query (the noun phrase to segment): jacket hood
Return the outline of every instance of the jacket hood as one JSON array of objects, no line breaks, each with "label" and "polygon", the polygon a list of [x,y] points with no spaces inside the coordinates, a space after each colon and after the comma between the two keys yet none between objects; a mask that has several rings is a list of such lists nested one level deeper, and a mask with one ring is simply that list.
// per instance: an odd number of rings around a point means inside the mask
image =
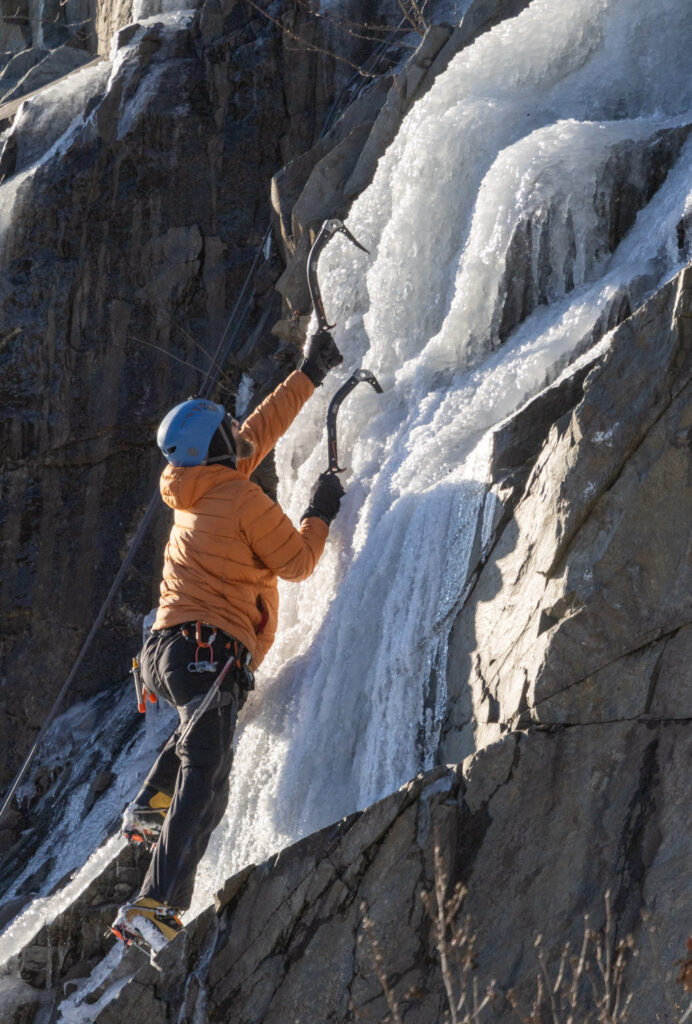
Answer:
[{"label": "jacket hood", "polygon": [[192,507],[211,489],[229,478],[230,474],[236,475],[236,471],[227,466],[217,465],[205,465],[190,467],[175,467],[168,465],[162,472],[160,480],[160,491],[163,501],[173,509],[187,509]]}]

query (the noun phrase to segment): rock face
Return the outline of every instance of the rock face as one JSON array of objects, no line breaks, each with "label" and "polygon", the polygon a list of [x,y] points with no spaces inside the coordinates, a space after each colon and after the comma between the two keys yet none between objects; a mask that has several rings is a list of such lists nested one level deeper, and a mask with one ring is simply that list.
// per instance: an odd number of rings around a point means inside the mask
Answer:
[{"label": "rock face", "polygon": [[[692,896],[686,863],[691,840],[686,781],[692,747],[686,654],[689,650],[690,529],[678,530],[678,517],[689,523],[689,476],[692,267],[669,282],[579,365],[501,427],[495,440],[497,488],[504,505],[494,542],[452,633],[449,680],[451,715],[440,753],[448,761],[473,739],[480,749],[455,767],[442,765],[367,810],[347,818],[231,879],[210,907],[151,964],[134,949],[93,968],[106,949],[93,930],[74,946],[75,921],[113,879],[100,880],[51,926],[50,940],[40,934],[20,956],[13,976],[40,987],[52,1009],[91,1005],[92,1020],[105,1024],[118,1021],[246,1024],[381,1021],[395,1004],[402,1020],[414,1024],[442,1019],[448,1000],[441,955],[471,963],[481,996],[491,984],[495,995],[478,1020],[516,1021],[514,1005],[527,1014],[536,995],[536,934],[551,977],[555,978],[565,942],[575,951],[584,939],[584,916],[609,949],[623,949],[630,1024],[677,1020],[673,964],[683,949],[690,922],[679,910]],[[458,884],[467,890],[455,927],[463,933],[466,914],[477,938],[445,946],[435,919],[435,883],[450,907]],[[27,989],[15,984],[5,994],[17,1022],[27,1006]],[[77,959],[92,972],[65,996],[64,985]],[[584,976],[577,987],[580,1014],[588,1020],[591,985]],[[72,950],[46,973],[46,948]],[[595,973],[596,999],[614,979]],[[452,965],[446,981],[456,987],[463,979]],[[468,638],[472,627],[479,633],[476,649]]]},{"label": "rock face", "polygon": [[[611,335],[577,392],[565,393],[564,402],[578,401],[571,414],[566,407],[540,448],[521,447],[514,436],[516,462],[534,464],[521,499],[500,534],[450,637],[449,678],[450,712],[439,756],[451,762],[509,729],[529,723],[579,725],[639,719],[688,719],[691,709],[686,663],[692,635],[692,580],[690,456],[692,417],[692,270],[687,270],[669,283]],[[498,459],[511,474],[511,454],[507,447]],[[531,420],[540,418],[538,400]]]},{"label": "rock face", "polygon": [[113,944],[108,928],[121,903],[127,901],[137,892],[147,870],[144,854],[126,847],[109,866],[80,896],[70,907],[68,911],[40,930],[20,953],[14,966],[19,977],[36,989],[49,989],[58,979],[68,981],[73,978],[85,978]]},{"label": "rock face", "polygon": [[[0,1018],[9,1021],[81,1019],[104,1023],[332,1024],[384,1019],[396,1009],[405,1024],[442,1021],[449,1003],[441,957],[458,950],[483,994],[492,983],[495,996],[478,1019],[506,1022],[516,1019],[512,1001],[528,1016],[535,995],[537,933],[553,978],[566,941],[577,950],[583,938],[584,914],[611,949],[631,937],[641,956],[624,970],[632,1024],[674,1021],[676,996],[671,965],[682,951],[689,924],[691,835],[686,794],[692,749],[689,657],[692,655],[692,267],[675,277],[630,316],[632,296],[616,295],[605,324],[620,325],[597,347],[495,432],[492,491],[496,512],[490,538],[478,543],[474,577],[452,630],[447,654],[447,711],[436,768],[385,799],[230,879],[216,901],[152,963],[131,948],[121,958],[104,933],[115,907],[138,887],[142,860],[123,853],[58,918],[41,928],[0,976]],[[526,4],[475,0],[456,29],[435,25],[395,83],[389,73],[365,92],[335,124],[327,116],[352,71],[322,52],[296,58],[296,39],[329,51],[333,28],[284,9],[280,29],[243,5],[207,0],[193,17],[160,17],[123,27],[130,8],[116,5],[98,9],[104,36],[120,28],[115,56],[39,92],[21,112],[6,110],[0,158],[3,509],[2,673],[6,707],[0,720],[0,783],[8,780],[45,714],[134,532],[160,469],[150,434],[161,414],[180,394],[200,389],[226,315],[252,266],[241,347],[238,343],[216,396],[231,399],[242,370],[251,375],[256,399],[293,363],[307,314],[303,266],[312,229],[324,216],[343,215],[410,106],[457,49]],[[161,517],[75,687],[74,698],[118,681],[139,640],[139,611],[155,601],[156,562],[167,524]],[[612,153],[608,171],[621,184],[637,164],[632,190],[598,209],[614,246],[679,153],[689,127],[681,124],[639,148]],[[550,253],[541,255],[541,232],[511,241],[534,276],[519,276],[494,318],[498,345],[516,322],[546,299]],[[463,929],[464,913],[477,933],[474,951],[436,926],[435,884],[442,900],[454,900],[455,886],[468,889],[451,927]],[[24,822],[17,811],[0,830],[0,856],[13,871],[36,837],[20,840]],[[112,776],[96,757],[82,797],[85,817],[108,789]],[[276,252],[252,264],[271,216],[288,265],[279,283],[286,317],[273,286],[284,269]],[[592,990],[583,977],[578,1001],[585,1022]],[[38,788],[38,808],[50,803],[52,778]],[[130,725],[112,733],[114,747],[131,739]],[[356,40],[348,58],[363,59]]]},{"label": "rock face", "polygon": [[[462,906],[477,933],[473,975],[482,994],[493,981],[496,996],[479,1020],[516,1021],[507,993],[527,1012],[535,993],[537,932],[554,977],[564,942],[580,949],[586,913],[594,929],[604,929],[606,889],[618,927],[608,937],[612,944],[630,935],[640,955],[625,971],[625,988],[632,996],[631,1024],[673,1020],[675,990],[669,975],[689,925],[675,910],[692,896],[686,864],[691,836],[684,804],[692,737],[690,722],[622,722],[511,733],[456,768],[440,767],[376,805],[296,844],[271,860],[230,880],[216,902],[150,964],[136,949],[85,982],[66,998],[62,1008],[95,1005],[109,985],[117,983],[117,994],[90,1018],[100,1024],[129,1020],[136,1024],[193,1023],[200,1020],[230,1024],[334,1024],[362,1020],[384,1021],[389,1008],[378,969],[404,1022],[426,1024],[441,1019],[447,1007],[440,960],[442,944],[424,897],[439,883],[445,902],[460,882],[469,890]],[[24,955],[22,974],[28,977],[43,948],[38,940]],[[69,914],[54,924],[54,937],[69,949]],[[54,1006],[61,1004],[63,971],[57,966],[50,981]],[[589,1011],[588,984],[578,994],[582,1014]],[[85,941],[84,959],[103,950]]]},{"label": "rock face", "polygon": [[299,315],[310,311],[310,298],[306,283],[305,266],[314,235],[325,218],[344,217],[354,198],[371,182],[378,161],[394,138],[405,115],[445,69],[455,54],[506,18],[514,17],[528,5],[529,0],[512,0],[506,4],[493,0],[475,0],[464,13],[458,26],[431,24],[414,54],[399,73],[376,80],[373,87],[357,95],[346,116],[320,138],[316,145],[283,168],[272,180],[272,198],[277,232],[283,243],[283,254],[288,266],[276,285],[291,311]]}]

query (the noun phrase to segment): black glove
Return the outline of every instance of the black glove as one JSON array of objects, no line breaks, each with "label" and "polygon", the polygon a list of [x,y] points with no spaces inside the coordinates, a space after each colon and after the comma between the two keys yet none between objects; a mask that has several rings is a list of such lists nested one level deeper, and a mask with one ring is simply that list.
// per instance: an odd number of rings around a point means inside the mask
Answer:
[{"label": "black glove", "polygon": [[309,506],[301,517],[301,521],[309,517],[317,517],[321,519],[329,526],[335,517],[339,509],[341,499],[345,493],[340,480],[334,472],[326,471],[320,475],[312,490]]},{"label": "black glove", "polygon": [[343,358],[329,331],[325,330],[316,331],[310,338],[305,349],[304,358],[299,369],[308,376],[316,387],[321,385],[328,371],[342,362]]}]

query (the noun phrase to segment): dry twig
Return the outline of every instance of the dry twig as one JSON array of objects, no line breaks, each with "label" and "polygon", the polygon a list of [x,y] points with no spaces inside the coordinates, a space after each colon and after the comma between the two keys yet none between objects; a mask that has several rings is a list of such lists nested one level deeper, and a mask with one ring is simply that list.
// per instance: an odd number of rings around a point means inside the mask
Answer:
[{"label": "dry twig", "polygon": [[590,928],[589,917],[585,916],[584,935],[579,956],[571,956],[569,943],[563,948],[555,976],[551,978],[546,953],[542,945],[542,936],[538,935],[535,942],[539,966],[535,994],[528,1015],[521,1009],[516,992],[511,989],[507,994],[509,1003],[522,1024],[596,1024],[627,1024],[632,995],[624,996],[623,986],[625,970],[630,957],[637,955],[631,935],[616,941],[610,890],[605,894],[606,920],[603,931],[595,931]]},{"label": "dry twig", "polygon": [[[374,932],[374,925],[368,913],[367,904],[363,901],[361,905],[363,932],[369,946],[372,960],[377,977],[384,994],[390,1011],[393,1024],[402,1024],[397,1000],[389,983],[385,967],[383,954]],[[363,936],[360,936],[358,942],[362,942]]]},{"label": "dry twig", "polygon": [[330,57],[350,67],[363,77],[370,78],[380,78],[379,74],[367,71],[361,66],[338,54],[319,46],[300,36],[287,26],[274,17],[253,0],[246,0],[249,6],[262,15],[290,38],[300,43],[307,49]]}]

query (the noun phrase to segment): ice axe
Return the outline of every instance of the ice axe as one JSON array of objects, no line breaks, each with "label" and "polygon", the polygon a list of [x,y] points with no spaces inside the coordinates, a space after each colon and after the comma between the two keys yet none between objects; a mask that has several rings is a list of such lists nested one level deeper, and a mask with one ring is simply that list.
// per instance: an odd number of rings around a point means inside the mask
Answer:
[{"label": "ice axe", "polygon": [[[331,238],[337,233],[344,234],[347,239],[358,248],[367,253],[368,251],[345,226],[341,220],[334,218],[324,222],[311,248],[307,263],[307,275],[309,291],[318,322],[318,331],[329,331],[334,326],[328,323],[322,300],[316,269],[316,264],[322,251]],[[375,377],[369,370],[361,368],[355,371],[352,375],[339,389],[333,397],[328,408],[327,420],[329,473],[344,472],[338,465],[336,424],[339,407],[348,394],[361,382],[370,383],[377,393],[382,393],[383,389]]]},{"label": "ice axe", "polygon": [[382,394],[383,390],[376,378],[369,370],[361,368],[355,371],[339,389],[333,397],[329,405],[327,417],[329,473],[339,473],[345,470],[338,465],[336,423],[338,410],[342,402],[353,389],[361,382],[368,382],[378,394]]},{"label": "ice axe", "polygon": [[369,252],[353,235],[345,226],[340,219],[332,218],[324,222],[311,248],[307,262],[307,278],[310,295],[317,318],[319,331],[329,331],[336,325],[328,323],[321,296],[317,274],[316,264],[323,249],[335,234],[340,233],[359,249],[364,252]]}]

